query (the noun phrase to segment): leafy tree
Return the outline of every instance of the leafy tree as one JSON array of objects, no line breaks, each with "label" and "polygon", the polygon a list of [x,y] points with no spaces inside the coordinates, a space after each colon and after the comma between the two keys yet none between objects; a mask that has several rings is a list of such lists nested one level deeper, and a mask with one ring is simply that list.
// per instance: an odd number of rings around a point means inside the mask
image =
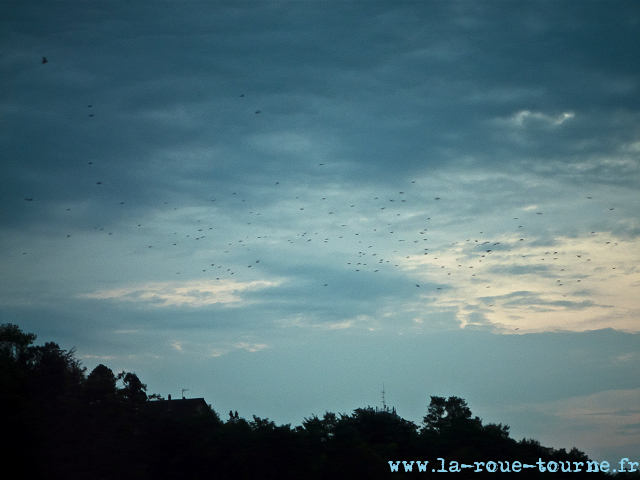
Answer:
[{"label": "leafy tree", "polygon": [[43,346],[32,347],[33,351],[33,382],[32,386],[34,391],[46,396],[60,396],[66,394],[77,393],[81,387],[84,380],[84,373],[86,369],[82,367],[80,361],[74,358],[75,348],[68,351],[62,350],[56,342],[48,342]]},{"label": "leafy tree", "polygon": [[509,426],[490,424],[483,426],[480,418],[473,416],[465,400],[455,396],[447,398],[432,396],[427,415],[423,419],[423,427],[420,432],[422,443],[435,454],[451,460],[471,462],[480,461],[484,458],[492,458],[499,454],[502,458],[511,457],[511,453],[515,450],[516,442],[509,437]]},{"label": "leafy tree", "polygon": [[481,427],[481,422],[478,417],[472,418],[471,411],[467,405],[466,401],[458,397],[453,396],[446,399],[443,397],[431,396],[431,402],[428,408],[428,413],[423,419],[424,430],[438,433],[442,433],[453,428],[460,428]]},{"label": "leafy tree", "polygon": [[87,377],[84,387],[85,397],[89,402],[96,402],[111,401],[116,398],[116,388],[117,378],[111,369],[102,364],[98,364]]},{"label": "leafy tree", "polygon": [[237,423],[239,420],[239,416],[237,410],[236,410],[234,415],[234,412],[230,410],[229,415],[228,423]]},{"label": "leafy tree", "polygon": [[24,406],[31,365],[30,357],[31,353],[30,345],[35,341],[37,335],[30,333],[23,333],[16,324],[1,324],[0,329],[0,408],[4,411],[15,411]]},{"label": "leafy tree", "polygon": [[147,393],[146,395],[147,385],[141,382],[136,374],[123,371],[117,375],[117,380],[121,380],[123,383],[123,387],[118,390],[119,394],[128,401],[133,404],[140,404],[147,401]]},{"label": "leafy tree", "polygon": [[356,409],[351,416],[343,416],[337,426],[337,431],[336,435],[341,434],[347,429],[353,430],[361,438],[372,445],[379,444],[406,444],[411,441],[416,437],[416,425],[412,422],[405,420],[393,413],[385,411],[378,411],[370,407]]},{"label": "leafy tree", "polygon": [[510,438],[509,434],[510,426],[506,425],[490,423],[483,426],[484,432],[487,436],[497,438],[506,439]]},{"label": "leafy tree", "polygon": [[35,334],[22,332],[17,325],[9,324],[2,324],[0,327],[0,357],[3,361],[12,361],[24,366],[28,361],[30,356],[29,346],[34,342],[37,337]]},{"label": "leafy tree", "polygon": [[322,419],[313,414],[310,418],[305,418],[302,424],[304,433],[313,443],[325,442],[329,441],[334,436],[337,422],[336,413],[326,412],[325,413]]},{"label": "leafy tree", "polygon": [[271,421],[267,418],[263,419],[253,414],[253,421],[249,422],[250,426],[251,426],[252,430],[260,432],[266,432],[271,431],[277,428],[275,422]]}]

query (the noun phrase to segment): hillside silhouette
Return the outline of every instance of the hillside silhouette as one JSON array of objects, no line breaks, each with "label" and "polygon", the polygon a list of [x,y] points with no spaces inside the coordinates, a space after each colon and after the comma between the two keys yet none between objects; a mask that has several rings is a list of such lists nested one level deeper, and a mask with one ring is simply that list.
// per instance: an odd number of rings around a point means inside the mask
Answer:
[{"label": "hillside silhouette", "polygon": [[[225,420],[202,399],[164,399],[157,394],[147,395],[147,386],[132,372],[115,373],[105,365],[98,365],[88,374],[74,355],[74,349],[65,351],[52,341],[35,347],[36,334],[22,332],[17,325],[1,324],[0,329],[0,408],[4,438],[9,440],[2,450],[3,465],[18,467],[21,478],[76,479],[301,479],[368,479],[446,477],[479,479],[493,477],[526,479],[535,478],[640,478],[640,472],[608,474],[586,470],[595,465],[582,451],[549,448],[532,439],[516,440],[510,437],[508,425],[481,422],[461,398],[432,396],[421,425],[406,420],[387,408],[358,408],[350,414],[326,413],[305,418],[299,426],[283,425],[255,416],[248,420],[231,411]],[[557,473],[541,472],[537,468],[513,470],[517,464],[535,464],[540,460],[558,466]],[[482,472],[466,468],[456,473],[455,466],[483,462]],[[430,462],[422,473],[418,466],[426,461]],[[611,472],[620,466],[610,465]],[[560,471],[570,467],[572,472]]]}]

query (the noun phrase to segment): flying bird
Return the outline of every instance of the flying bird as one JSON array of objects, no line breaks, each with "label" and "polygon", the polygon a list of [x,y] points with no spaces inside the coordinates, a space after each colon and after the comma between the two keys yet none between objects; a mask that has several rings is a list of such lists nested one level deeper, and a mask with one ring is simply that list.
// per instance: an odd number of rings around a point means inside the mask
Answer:
[{"label": "flying bird", "polygon": [[42,64],[48,63],[48,59],[47,61],[46,57],[43,56],[42,59]]}]

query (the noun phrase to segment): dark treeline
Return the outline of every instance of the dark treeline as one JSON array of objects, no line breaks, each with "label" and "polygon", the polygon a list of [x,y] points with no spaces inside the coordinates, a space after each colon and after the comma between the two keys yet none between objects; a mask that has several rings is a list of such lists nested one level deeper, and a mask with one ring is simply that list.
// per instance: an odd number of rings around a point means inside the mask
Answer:
[{"label": "dark treeline", "polygon": [[[255,416],[249,421],[232,411],[224,421],[210,406],[192,411],[178,409],[194,404],[193,400],[164,400],[158,395],[147,395],[147,388],[133,372],[116,373],[101,364],[88,374],[74,355],[74,350],[66,351],[53,342],[34,347],[35,335],[22,332],[16,325],[4,324],[0,326],[0,404],[2,432],[5,442],[2,452],[6,471],[16,470],[20,478],[73,479],[331,479],[355,479],[448,477],[481,479],[496,475],[506,478],[640,478],[639,474],[620,474],[586,473],[589,458],[582,451],[546,448],[533,439],[513,440],[507,425],[484,423],[472,414],[465,401],[457,397],[432,397],[421,425],[405,420],[389,409],[360,408],[349,414],[326,413],[304,419],[301,426],[281,425]],[[557,473],[541,473],[537,469],[524,469],[518,473],[500,473],[500,469],[517,462],[534,465],[539,460],[558,464]],[[496,461],[497,473],[475,472],[468,468],[455,473],[456,465]],[[401,461],[430,461],[425,472],[419,472],[417,462],[408,473]],[[389,461],[398,462],[398,472],[392,472]],[[561,473],[561,466],[571,466],[571,473]],[[448,473],[437,473],[443,464]],[[166,406],[175,406],[169,414]],[[575,473],[578,464],[583,473]]]}]

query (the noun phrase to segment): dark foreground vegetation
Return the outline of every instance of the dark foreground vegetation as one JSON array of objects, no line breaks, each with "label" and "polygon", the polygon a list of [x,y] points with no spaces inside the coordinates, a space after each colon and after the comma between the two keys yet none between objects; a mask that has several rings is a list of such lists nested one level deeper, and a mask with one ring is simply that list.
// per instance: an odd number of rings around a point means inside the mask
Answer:
[{"label": "dark foreground vegetation", "polygon": [[[0,330],[0,422],[4,439],[2,453],[5,471],[18,478],[67,479],[331,479],[427,478],[436,477],[479,479],[498,476],[504,478],[640,478],[637,474],[586,473],[589,457],[574,448],[569,451],[543,447],[533,439],[510,439],[508,426],[488,424],[473,416],[465,401],[457,397],[433,397],[420,427],[387,409],[360,408],[349,414],[326,413],[321,417],[305,418],[301,426],[280,425],[258,417],[246,420],[233,411],[225,421],[201,399],[165,400],[156,395],[147,395],[146,388],[135,373],[123,372],[116,374],[102,364],[87,375],[72,351],[64,351],[54,342],[34,347],[35,335],[23,332],[13,324],[2,324]],[[557,462],[557,473],[541,473],[537,469],[523,469],[519,472],[501,473],[501,468],[514,468],[514,462],[534,464],[540,460]],[[419,472],[417,463],[408,474],[401,462],[393,473],[389,462],[430,461],[425,472]],[[480,473],[467,468],[455,473],[456,465],[495,461],[496,473],[486,472],[495,465],[486,465]],[[571,466],[571,473],[561,473],[561,466]],[[443,464],[448,473],[438,473]]]}]

